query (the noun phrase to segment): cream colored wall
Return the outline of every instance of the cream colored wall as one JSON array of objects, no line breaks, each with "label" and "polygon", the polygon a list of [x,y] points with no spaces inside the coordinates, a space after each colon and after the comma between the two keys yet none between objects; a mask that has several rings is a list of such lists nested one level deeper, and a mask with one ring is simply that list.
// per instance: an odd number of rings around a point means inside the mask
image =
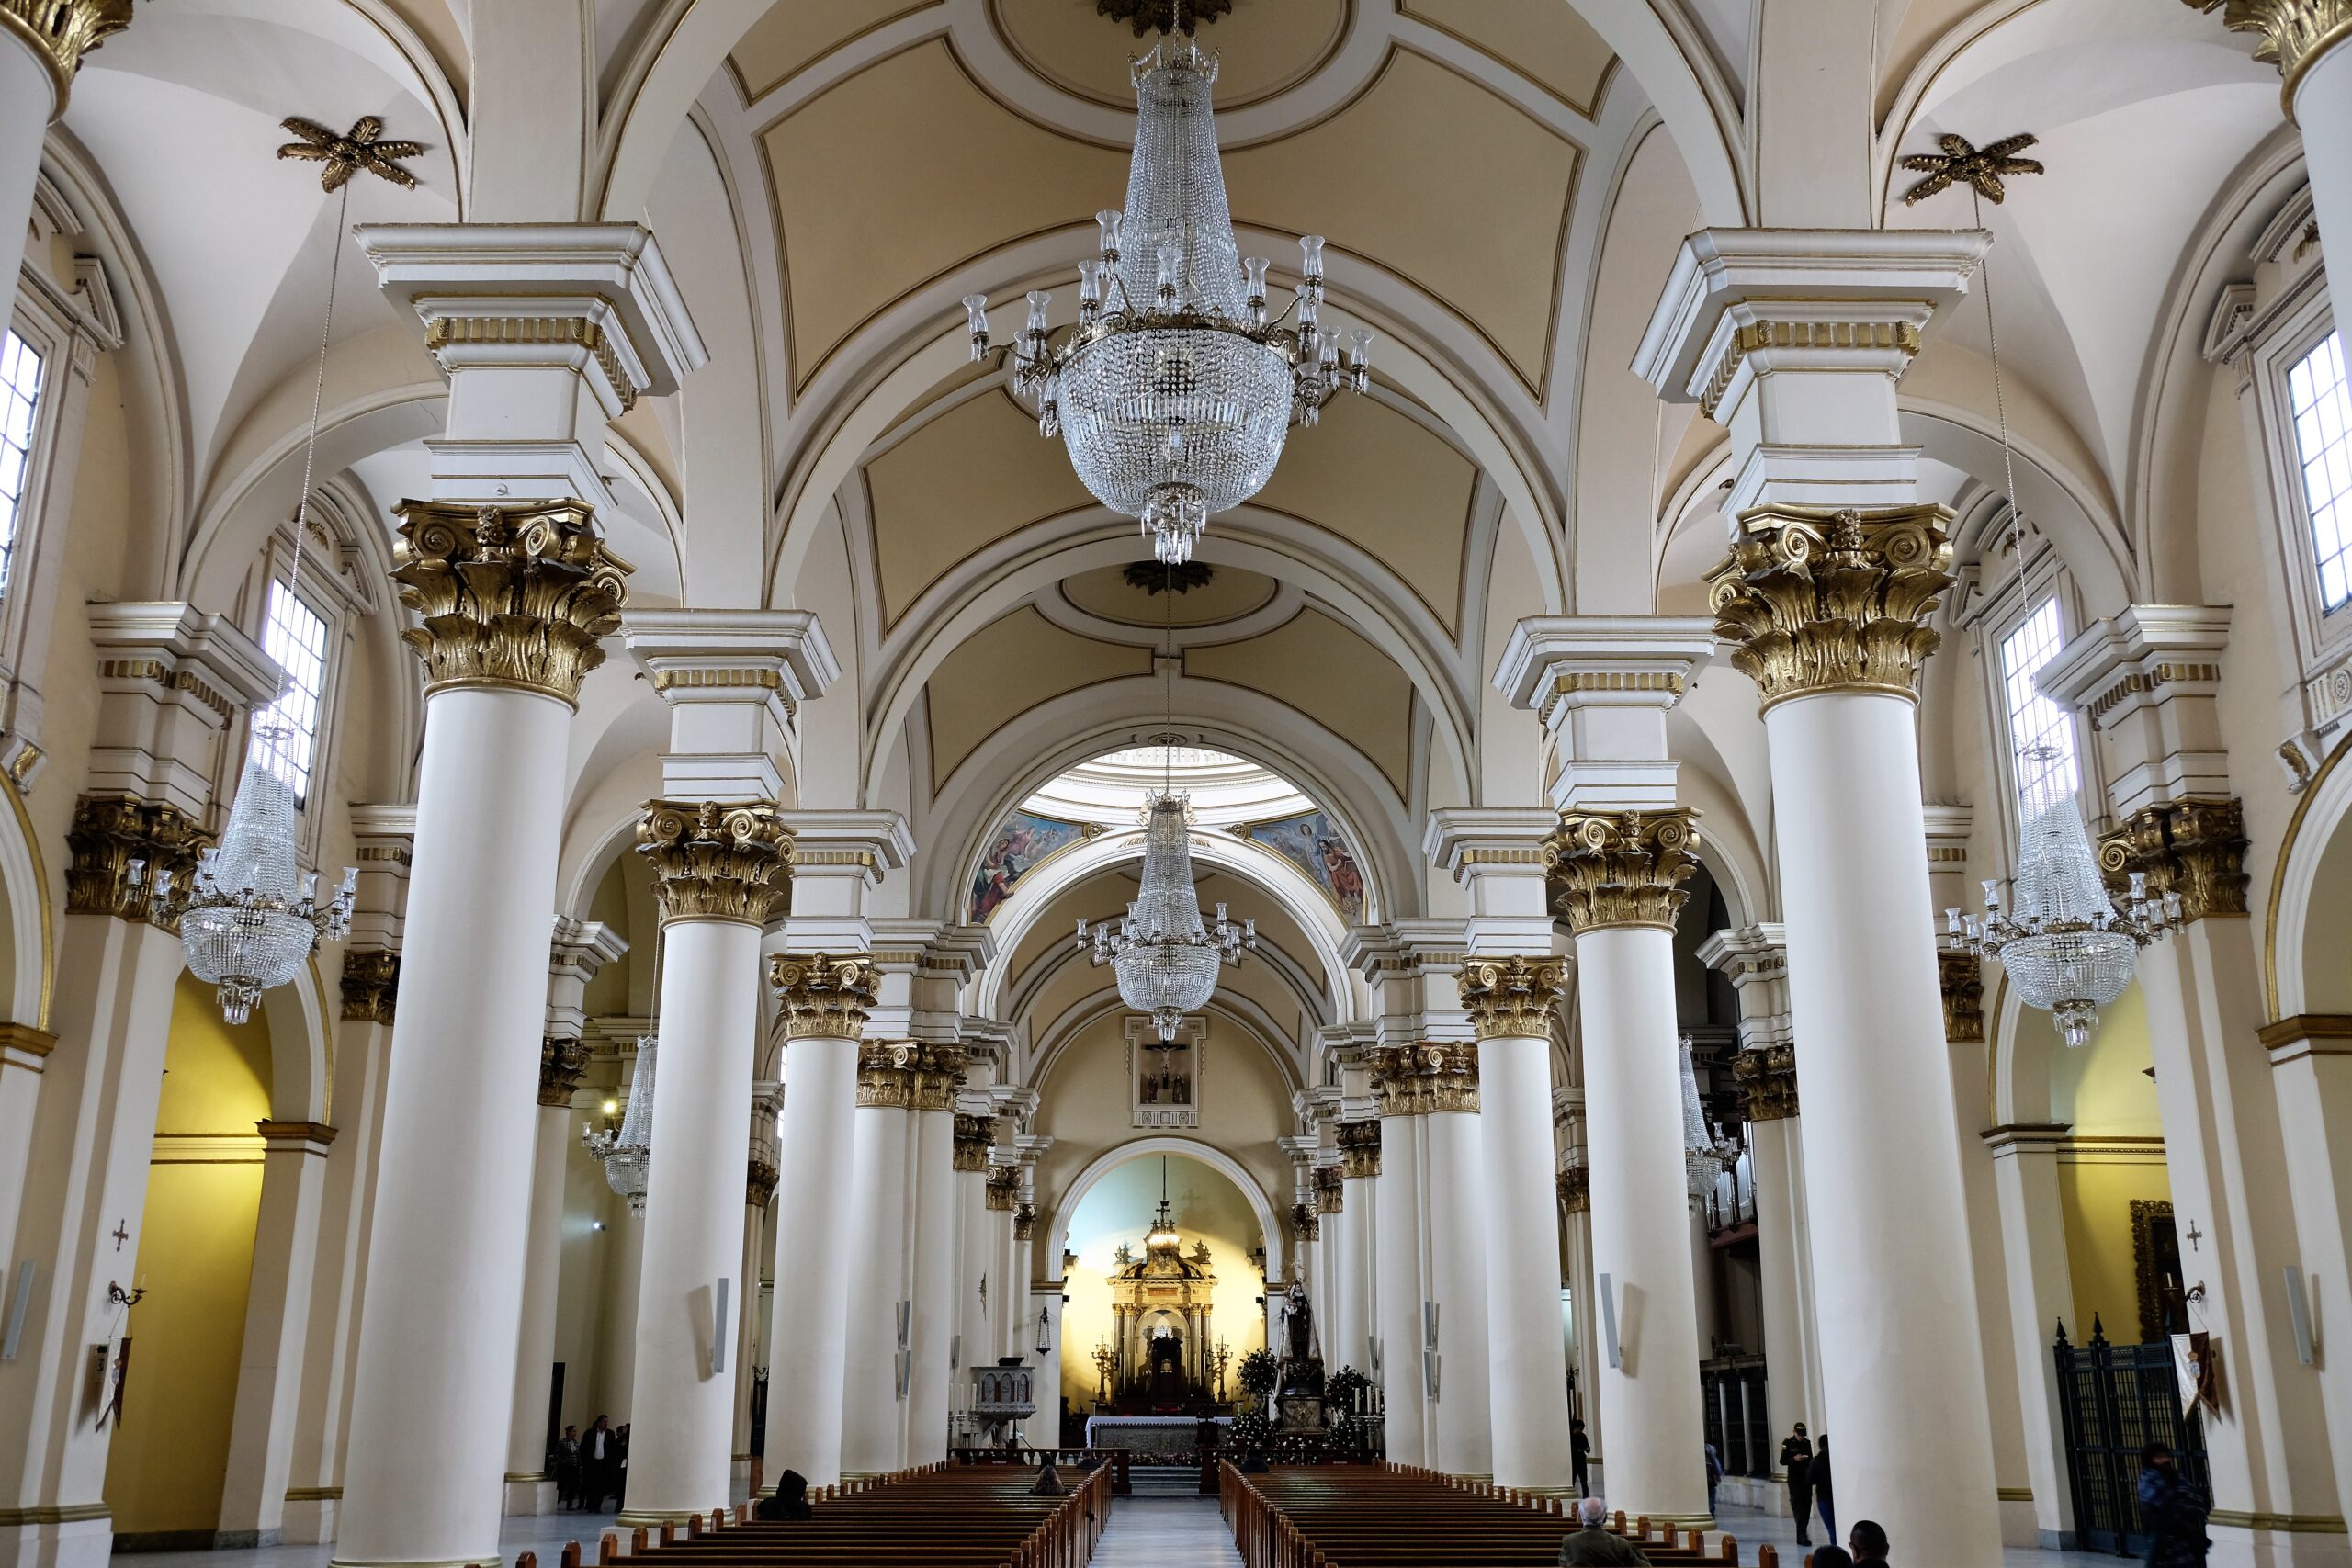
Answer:
[{"label": "cream colored wall", "polygon": [[[1124,1240],[1139,1258],[1160,1196],[1161,1158],[1142,1156],[1108,1172],[1090,1189],[1072,1213],[1068,1246],[1080,1259],[1065,1275],[1060,1351],[1061,1392],[1071,1412],[1092,1409],[1101,1382],[1093,1352],[1115,1333],[1109,1274],[1118,1267],[1116,1251]],[[1213,1276],[1211,1346],[1221,1337],[1230,1348],[1227,1393],[1236,1393],[1238,1358],[1265,1344],[1264,1317],[1259,1303],[1264,1283],[1249,1255],[1261,1241],[1258,1222],[1245,1196],[1227,1178],[1204,1162],[1170,1155],[1166,1166],[1171,1215],[1188,1258],[1196,1240],[1207,1242]]]},{"label": "cream colored wall", "polygon": [[[2136,982],[2102,1016],[2089,1045],[2068,1051],[2051,1038],[2051,1120],[2074,1129],[2057,1161],[2056,1180],[2075,1299],[2075,1317],[2069,1328],[2079,1343],[2097,1314],[2112,1341],[2133,1344],[2141,1337],[2130,1206],[2134,1200],[2170,1201],[2154,1085],[2147,1074],[2150,1054],[2145,997]],[[2048,1031],[2047,1018],[2031,1012],[2022,1020],[2024,1029]]]},{"label": "cream colored wall", "polygon": [[130,1312],[125,1330],[134,1343],[121,1425],[109,1450],[105,1493],[119,1534],[215,1530],[220,1520],[263,1176],[263,1146],[254,1123],[269,1117],[270,1042],[261,1012],[243,1027],[222,1022],[210,987],[183,974],[175,995],[136,1279],[150,1295]]}]

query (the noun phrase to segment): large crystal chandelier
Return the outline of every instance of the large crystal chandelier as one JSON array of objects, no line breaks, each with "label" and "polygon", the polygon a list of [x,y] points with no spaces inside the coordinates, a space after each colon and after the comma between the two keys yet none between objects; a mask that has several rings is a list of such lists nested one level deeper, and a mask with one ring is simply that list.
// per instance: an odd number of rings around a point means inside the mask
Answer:
[{"label": "large crystal chandelier", "polygon": [[1150,1016],[1160,1041],[1174,1042],[1186,1014],[1203,1007],[1212,995],[1221,964],[1238,963],[1242,949],[1255,947],[1254,919],[1233,925],[1222,902],[1216,906],[1214,923],[1204,923],[1190,863],[1187,825],[1190,813],[1187,795],[1165,791],[1149,798],[1145,808],[1145,850],[1140,890],[1116,928],[1079,920],[1078,939],[1095,964],[1112,964],[1121,997],[1128,1007]]},{"label": "large crystal chandelier", "polygon": [[1956,949],[2001,963],[2027,1005],[2051,1011],[2059,1032],[2070,1048],[2087,1044],[2100,1008],[2117,1000],[2132,979],[2139,948],[2161,939],[2183,924],[2180,895],[2149,896],[2144,873],[2133,872],[2122,908],[2109,899],[2093,847],[2071,795],[2062,795],[2038,814],[2023,831],[2013,912],[2004,912],[1997,881],[1984,881],[1985,914],[1981,918],[1947,909],[1948,931]]},{"label": "large crystal chandelier", "polygon": [[[1338,390],[1368,389],[1371,333],[1358,329],[1340,336],[1321,325],[1323,237],[1302,237],[1301,277],[1288,310],[1269,317],[1266,258],[1239,258],[1217,152],[1210,96],[1218,62],[1186,36],[1169,35],[1131,67],[1138,113],[1125,209],[1098,212],[1100,259],[1080,263],[1077,323],[1057,333],[1048,327],[1049,293],[1029,292],[1026,325],[1012,345],[1014,389],[1036,400],[1042,435],[1061,434],[1081,482],[1108,508],[1138,518],[1162,564],[1187,561],[1210,516],[1250,499],[1272,477],[1290,423],[1311,424]],[[990,353],[986,295],[965,297],[974,360]]]},{"label": "large crystal chandelier", "polygon": [[618,1128],[583,1129],[582,1144],[591,1156],[602,1162],[611,1190],[626,1201],[632,1214],[641,1215],[645,1208],[650,1164],[650,1140],[655,1077],[657,1036],[639,1035],[627,1104]]},{"label": "large crystal chandelier", "polygon": [[1702,1202],[1713,1196],[1720,1178],[1737,1157],[1736,1147],[1713,1134],[1708,1127],[1696,1081],[1693,1041],[1686,1034],[1678,1041],[1687,1185],[1690,1200]]}]

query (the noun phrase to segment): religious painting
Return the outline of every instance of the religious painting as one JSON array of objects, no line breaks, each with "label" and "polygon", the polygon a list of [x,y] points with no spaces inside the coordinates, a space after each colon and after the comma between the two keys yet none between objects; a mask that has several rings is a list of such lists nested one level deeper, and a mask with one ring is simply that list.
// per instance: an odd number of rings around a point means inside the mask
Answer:
[{"label": "religious painting", "polygon": [[970,886],[968,919],[976,923],[986,922],[1007,899],[1021,878],[1045,859],[1099,830],[1089,825],[1052,818],[1017,810],[1010,814],[985,850]]},{"label": "religious painting", "polygon": [[2129,1206],[2142,1343],[2156,1343],[2187,1327],[2184,1279],[2172,1203],[2165,1200],[2132,1200]]},{"label": "religious painting", "polygon": [[1238,824],[1232,831],[1264,846],[1296,864],[1329,898],[1350,925],[1363,921],[1365,883],[1356,856],[1340,832],[1320,808],[1274,821]]},{"label": "religious painting", "polygon": [[1199,1086],[1205,1032],[1205,1020],[1187,1017],[1174,1042],[1161,1042],[1149,1018],[1129,1017],[1125,1028],[1131,1084],[1131,1125],[1139,1128],[1196,1128],[1199,1124]]}]

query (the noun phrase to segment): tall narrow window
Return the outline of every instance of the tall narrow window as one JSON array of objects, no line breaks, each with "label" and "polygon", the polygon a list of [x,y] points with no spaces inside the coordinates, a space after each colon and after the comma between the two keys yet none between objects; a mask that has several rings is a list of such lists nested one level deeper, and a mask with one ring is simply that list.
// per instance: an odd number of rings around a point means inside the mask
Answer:
[{"label": "tall narrow window", "polygon": [[0,595],[9,587],[21,505],[28,484],[29,458],[42,370],[41,355],[12,332],[0,332]]},{"label": "tall narrow window", "polygon": [[2352,390],[2347,390],[2340,333],[2333,333],[2290,370],[2289,391],[2323,608],[2330,613],[2352,600]]},{"label": "tall narrow window", "polygon": [[282,583],[273,580],[269,586],[263,641],[265,651],[288,674],[288,685],[282,695],[254,715],[250,755],[293,789],[300,804],[307,803],[325,683],[327,627],[325,621]]},{"label": "tall narrow window", "polygon": [[2038,691],[2033,677],[2060,653],[2064,646],[2059,604],[2055,596],[2046,599],[2011,630],[2001,643],[2001,664],[2015,777],[2023,818],[2029,821],[2050,805],[2074,793],[2079,784],[2071,716]]}]

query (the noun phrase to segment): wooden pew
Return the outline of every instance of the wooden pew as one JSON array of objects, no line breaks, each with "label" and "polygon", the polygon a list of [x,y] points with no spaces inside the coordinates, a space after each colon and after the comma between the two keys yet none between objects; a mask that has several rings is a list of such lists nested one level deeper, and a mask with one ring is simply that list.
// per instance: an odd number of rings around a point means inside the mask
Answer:
[{"label": "wooden pew", "polygon": [[[1064,1472],[1069,1492],[1059,1497],[1031,1496],[1037,1471],[1003,1465],[938,1465],[826,1488],[812,1495],[812,1519],[766,1522],[749,1517],[749,1509],[722,1510],[666,1529],[666,1540],[608,1531],[600,1545],[598,1562],[616,1568],[771,1568],[865,1565],[888,1568],[1083,1568],[1106,1523],[1111,1496],[1109,1467]],[[567,1550],[565,1568],[572,1568],[573,1554]]]},{"label": "wooden pew", "polygon": [[[1245,1475],[1227,1461],[1221,1475],[1220,1501],[1246,1568],[1529,1568],[1556,1563],[1561,1540],[1576,1527],[1565,1499],[1513,1493],[1484,1483],[1464,1483],[1429,1472],[1382,1465],[1317,1465]],[[1727,1535],[1711,1551],[1697,1530],[1678,1532],[1617,1514],[1611,1528],[1636,1542],[1656,1564],[1738,1563],[1737,1543]]]}]

